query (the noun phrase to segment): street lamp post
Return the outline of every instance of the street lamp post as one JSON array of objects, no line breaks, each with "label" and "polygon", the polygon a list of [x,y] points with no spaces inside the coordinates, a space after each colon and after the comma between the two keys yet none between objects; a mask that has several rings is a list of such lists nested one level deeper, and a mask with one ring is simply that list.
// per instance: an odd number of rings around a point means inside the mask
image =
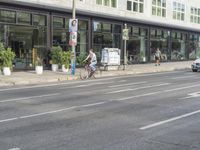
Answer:
[{"label": "street lamp post", "polygon": [[[76,63],[76,52],[75,47],[76,49],[75,44],[72,44],[72,54],[71,58],[72,56],[71,61],[71,74],[74,75],[75,75]],[[76,0],[73,0],[72,9],[72,19],[75,20],[76,18]]]},{"label": "street lamp post", "polygon": [[128,24],[124,24],[123,34],[124,46],[124,66],[123,70],[127,69],[126,68],[127,62],[127,52],[126,54],[127,50],[126,51],[127,44],[127,40],[129,40],[128,32],[127,25]]}]

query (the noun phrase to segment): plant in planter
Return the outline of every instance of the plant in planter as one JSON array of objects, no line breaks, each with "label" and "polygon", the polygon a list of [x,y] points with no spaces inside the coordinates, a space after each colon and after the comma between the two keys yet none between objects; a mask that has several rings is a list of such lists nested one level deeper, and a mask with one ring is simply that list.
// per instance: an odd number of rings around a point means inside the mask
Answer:
[{"label": "plant in planter", "polygon": [[61,57],[62,71],[64,72],[68,72],[70,66],[71,58],[71,51],[66,51],[68,52],[64,51],[63,50]]},{"label": "plant in planter", "polygon": [[84,62],[83,62],[87,56],[86,55],[85,53],[82,53],[78,55],[77,58],[77,63],[79,66],[83,66],[84,64]]},{"label": "plant in planter", "polygon": [[36,74],[43,74],[43,62],[41,58],[39,57],[38,56],[35,62],[35,68]]},{"label": "plant in planter", "polygon": [[145,52],[144,51],[140,51],[140,59],[143,63],[144,62],[146,61]]},{"label": "plant in planter", "polygon": [[15,57],[15,53],[10,49],[12,48],[8,48],[6,49],[3,45],[3,43],[0,43],[0,63],[1,67],[0,68],[4,69],[3,70],[3,74],[6,75],[11,75],[11,70],[13,67],[13,61]]},{"label": "plant in planter", "polygon": [[52,47],[51,55],[52,61],[52,71],[54,71],[54,72],[58,70],[58,67],[61,62],[62,50],[63,49],[59,46],[55,46],[57,47]]}]

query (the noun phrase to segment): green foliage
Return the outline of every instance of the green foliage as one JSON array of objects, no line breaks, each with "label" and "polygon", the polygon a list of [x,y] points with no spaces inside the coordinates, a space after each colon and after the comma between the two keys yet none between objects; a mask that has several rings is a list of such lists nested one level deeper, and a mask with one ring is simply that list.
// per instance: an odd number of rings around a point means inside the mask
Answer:
[{"label": "green foliage", "polygon": [[43,66],[43,60],[39,57],[38,56],[35,62],[35,66]]},{"label": "green foliage", "polygon": [[77,60],[77,64],[81,66],[84,65],[84,62],[83,62],[86,58],[86,54],[84,53],[82,53],[78,55],[76,59]]},{"label": "green foliage", "polygon": [[57,47],[52,47],[51,56],[53,65],[54,64],[60,64],[61,63],[62,49],[60,46],[55,46]]},{"label": "green foliage", "polygon": [[71,51],[62,51],[61,58],[61,64],[66,66],[64,67],[68,69],[69,69],[70,64],[71,60]]},{"label": "green foliage", "polygon": [[12,48],[7,48],[7,49],[4,47],[2,43],[0,43],[0,65],[1,69],[3,67],[8,67],[12,68],[12,61],[13,61],[15,57],[15,53],[10,49]]}]

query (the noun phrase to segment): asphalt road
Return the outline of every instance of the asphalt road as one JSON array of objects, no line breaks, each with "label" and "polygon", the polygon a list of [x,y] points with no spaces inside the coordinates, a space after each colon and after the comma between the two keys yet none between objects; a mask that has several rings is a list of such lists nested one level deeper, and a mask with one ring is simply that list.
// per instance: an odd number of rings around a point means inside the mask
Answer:
[{"label": "asphalt road", "polygon": [[0,88],[0,150],[200,150],[200,73],[195,73],[187,71],[177,71],[175,72],[159,73],[134,76],[125,76],[83,81],[67,82],[60,84],[37,85],[21,87],[4,88]]}]

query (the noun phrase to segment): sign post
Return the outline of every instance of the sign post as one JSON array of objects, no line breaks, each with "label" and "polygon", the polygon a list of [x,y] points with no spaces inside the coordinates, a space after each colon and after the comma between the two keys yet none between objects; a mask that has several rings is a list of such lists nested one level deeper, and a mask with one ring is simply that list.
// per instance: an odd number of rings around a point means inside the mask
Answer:
[{"label": "sign post", "polygon": [[122,37],[124,41],[124,66],[123,70],[127,69],[126,68],[127,62],[127,56],[126,52],[127,50],[126,49],[127,45],[126,47],[127,43],[127,40],[129,40],[129,34],[128,36],[129,32],[127,28],[127,24],[123,25],[126,27],[123,29],[123,37]]},{"label": "sign post", "polygon": [[76,0],[73,0],[72,13],[72,19],[70,19],[69,24],[70,39],[69,44],[70,45],[72,46],[71,61],[71,74],[74,75],[75,75],[76,63],[76,52],[75,48],[77,44],[77,38],[78,24],[78,20],[76,18]]}]

